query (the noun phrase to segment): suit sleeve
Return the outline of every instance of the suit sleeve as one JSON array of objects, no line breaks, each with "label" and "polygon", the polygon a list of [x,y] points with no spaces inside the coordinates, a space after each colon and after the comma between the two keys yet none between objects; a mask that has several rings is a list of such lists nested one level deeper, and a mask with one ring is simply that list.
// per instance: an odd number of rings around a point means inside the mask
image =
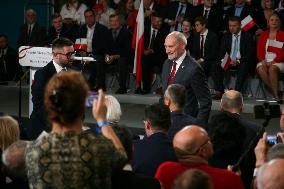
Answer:
[{"label": "suit sleeve", "polygon": [[229,36],[225,35],[224,35],[221,40],[220,47],[220,55],[219,53],[220,59],[223,59],[226,53],[227,51],[229,55],[230,52],[228,52],[229,50],[227,48],[227,37]]},{"label": "suit sleeve", "polygon": [[[210,32],[211,34],[210,33],[210,38],[208,40],[208,47],[205,47],[206,52],[204,53],[205,55],[204,60],[207,61],[216,61],[218,58],[218,52],[219,42],[216,34],[212,32]],[[208,36],[209,38],[209,35]]]},{"label": "suit sleeve", "polygon": [[199,109],[197,117],[199,120],[203,120],[207,121],[209,117],[209,115],[211,108],[212,102],[209,89],[207,84],[205,75],[201,67],[197,65],[196,69],[194,69],[191,79],[192,80],[191,82],[192,88],[196,97],[198,101],[199,107]]},{"label": "suit sleeve", "polygon": [[255,48],[252,36],[248,33],[246,33],[245,42],[245,49],[241,55],[241,57],[240,61],[243,62],[251,62],[253,55],[255,51]]},{"label": "suit sleeve", "polygon": [[34,77],[33,83],[31,87],[32,100],[33,104],[33,110],[36,111],[43,109],[43,103],[44,96],[43,98],[45,85],[46,84],[46,80],[44,76],[42,75],[44,74],[42,70],[37,70]]}]

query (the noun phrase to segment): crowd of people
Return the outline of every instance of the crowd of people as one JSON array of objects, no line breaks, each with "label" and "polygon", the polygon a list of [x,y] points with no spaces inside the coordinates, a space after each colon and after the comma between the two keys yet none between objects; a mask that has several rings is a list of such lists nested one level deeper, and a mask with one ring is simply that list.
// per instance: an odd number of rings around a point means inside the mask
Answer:
[{"label": "crowd of people", "polygon": [[[218,0],[188,1],[184,0],[176,1],[167,1],[143,0],[144,8],[144,52],[142,56],[142,81],[135,92],[139,94],[146,94],[151,92],[153,79],[155,74],[160,75],[164,62],[168,58],[164,45],[166,36],[173,31],[183,32],[187,40],[186,49],[188,54],[198,62],[204,70],[206,78],[210,77],[214,80],[212,99],[220,99],[224,91],[224,76],[231,74],[231,70],[236,72],[236,83],[233,89],[242,92],[246,81],[248,77],[257,75],[271,91],[277,102],[282,103],[282,90],[278,89],[279,74],[283,72],[283,48],[284,35],[281,30],[284,26],[284,4],[282,0],[249,0],[224,1]],[[37,13],[32,8],[26,11],[26,22],[19,30],[18,46],[50,46],[53,40],[59,37],[69,38],[74,44],[77,38],[87,38],[87,49],[79,50],[81,55],[95,57],[97,63],[77,64],[78,69],[83,69],[90,73],[88,82],[91,89],[96,90],[100,88],[106,89],[105,74],[110,70],[116,71],[119,82],[119,88],[116,92],[120,94],[127,93],[129,74],[133,69],[134,50],[131,42],[136,20],[137,12],[140,2],[131,0],[110,1],[104,0],[83,2],[76,0],[69,0],[58,8],[59,12],[51,16],[51,28],[46,28],[37,24]],[[0,70],[7,76],[0,80],[12,80],[19,71],[8,67],[16,60],[6,60],[6,52],[1,50],[5,60]],[[250,28],[245,27],[245,21],[249,16],[256,25]],[[230,60],[229,65],[224,69],[221,63],[228,53]],[[0,47],[2,49],[7,49],[7,44]],[[3,38],[7,40],[5,34]]]},{"label": "crowd of people", "polygon": [[[131,43],[139,2],[131,0],[110,1],[102,0],[85,4],[77,0],[68,0],[59,13],[52,15],[52,25],[45,36],[45,29],[37,24],[35,11],[31,9],[26,10],[26,23],[21,29],[18,45],[41,46],[48,46],[52,48],[52,61],[35,73],[31,89],[33,108],[29,124],[26,129],[28,140],[20,140],[21,133],[17,122],[11,117],[0,117],[0,150],[2,158],[0,166],[0,188],[166,188],[196,188],[237,189],[246,188],[273,189],[284,188],[284,183],[278,180],[284,175],[283,166],[284,144],[270,145],[267,141],[267,134],[263,127],[248,121],[241,115],[244,107],[242,92],[246,78],[255,71],[271,91],[278,103],[282,104],[282,93],[278,85],[279,74],[284,70],[284,33],[281,29],[284,12],[283,1],[262,0],[261,2],[255,0],[218,1],[208,0],[188,2],[184,0],[169,2],[165,0],[161,1],[144,0],[144,53],[142,57],[142,82],[134,92],[145,95],[151,91],[153,74],[161,74],[161,96],[160,101],[145,108],[143,120],[145,132],[144,136],[133,136],[127,127],[120,125],[120,118],[123,113],[117,100],[114,96],[104,94],[106,73],[111,66],[118,71],[119,89],[115,92],[121,94],[127,93],[127,81],[134,54]],[[98,96],[92,104],[92,114],[96,122],[96,126],[88,127],[84,125],[85,104],[91,90],[98,91]],[[229,73],[229,69],[237,72],[236,88],[225,92],[223,83],[224,75]],[[87,62],[83,65],[73,60],[75,52],[85,56],[94,56],[96,63]],[[87,49],[76,52],[74,44],[77,38],[87,38]],[[7,53],[1,49],[0,68],[4,67],[5,74],[0,76],[7,77],[8,69],[6,58]],[[220,99],[220,110],[209,119],[213,99]],[[244,29],[243,21],[249,15],[256,24],[248,30]],[[215,92],[212,97],[208,85],[208,76],[213,78]],[[284,141],[284,133],[278,132],[278,141]],[[284,127],[284,117],[281,113],[280,132]],[[2,39],[7,42],[7,37],[0,34],[0,48]],[[229,63],[226,67],[222,63],[227,56]],[[84,70],[89,72],[87,78]]]}]

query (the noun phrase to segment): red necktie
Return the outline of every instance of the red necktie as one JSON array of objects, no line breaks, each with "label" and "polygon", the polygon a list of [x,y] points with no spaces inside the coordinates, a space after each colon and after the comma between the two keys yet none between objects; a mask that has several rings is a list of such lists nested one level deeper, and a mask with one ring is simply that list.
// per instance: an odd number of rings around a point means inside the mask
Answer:
[{"label": "red necktie", "polygon": [[178,64],[174,61],[172,64],[172,68],[170,73],[168,81],[168,85],[172,84],[175,74],[176,70],[176,65]]}]

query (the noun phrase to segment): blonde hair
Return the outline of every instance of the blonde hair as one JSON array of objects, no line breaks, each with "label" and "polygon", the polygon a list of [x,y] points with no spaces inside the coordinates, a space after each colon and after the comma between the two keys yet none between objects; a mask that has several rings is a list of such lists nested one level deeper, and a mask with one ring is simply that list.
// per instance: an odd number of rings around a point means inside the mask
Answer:
[{"label": "blonde hair", "polygon": [[18,140],[19,140],[20,133],[19,128],[18,122],[13,118],[10,116],[2,116],[4,117],[0,117],[0,147],[3,151],[4,150],[14,142]]}]

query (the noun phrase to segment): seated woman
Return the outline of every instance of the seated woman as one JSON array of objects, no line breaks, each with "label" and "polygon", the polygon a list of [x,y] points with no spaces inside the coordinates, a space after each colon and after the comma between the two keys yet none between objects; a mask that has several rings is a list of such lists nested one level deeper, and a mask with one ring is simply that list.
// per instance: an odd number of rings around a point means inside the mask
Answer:
[{"label": "seated woman", "polygon": [[192,28],[192,24],[190,20],[188,19],[184,19],[182,22],[182,32],[185,36],[187,40],[187,44],[186,49],[188,54],[190,53],[189,51],[190,47],[192,44],[193,37]]},{"label": "seated woman", "polygon": [[60,16],[61,14],[64,23],[67,24],[78,24],[80,25],[85,23],[84,11],[88,8],[87,7],[84,3],[82,3],[78,0],[67,0],[65,4],[61,7]]},{"label": "seated woman", "polygon": [[268,23],[268,30],[261,33],[259,39],[257,46],[257,57],[259,62],[257,65],[257,71],[260,77],[263,81],[271,90],[273,95],[279,104],[283,104],[282,96],[282,92],[278,90],[278,81],[279,73],[284,71],[284,49],[283,45],[284,39],[284,32],[279,30],[281,26],[279,17],[277,13],[273,13],[269,18]]},{"label": "seated woman", "polygon": [[101,134],[90,132],[82,132],[85,107],[85,102],[88,92],[88,86],[82,74],[74,71],[69,72],[61,72],[52,77],[47,86],[45,92],[45,98],[44,102],[48,115],[48,119],[52,125],[52,131],[47,135],[43,136],[28,144],[25,153],[25,159],[26,167],[30,188],[106,188],[111,189],[111,174],[113,169],[122,167],[125,163],[127,157],[120,141],[106,120],[106,110],[104,94],[102,90],[99,91],[98,100],[94,100],[92,112],[101,130]]}]

